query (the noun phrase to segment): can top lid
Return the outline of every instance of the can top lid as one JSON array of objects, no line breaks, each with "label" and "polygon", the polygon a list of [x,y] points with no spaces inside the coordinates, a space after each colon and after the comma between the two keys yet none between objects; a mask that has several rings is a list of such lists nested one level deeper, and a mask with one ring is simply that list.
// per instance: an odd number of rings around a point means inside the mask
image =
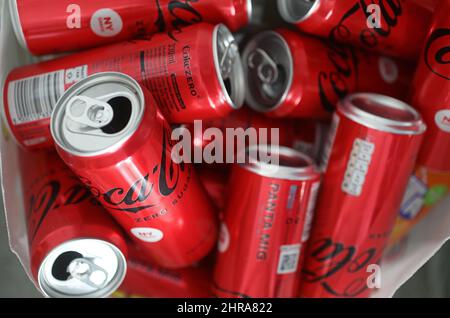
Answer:
[{"label": "can top lid", "polygon": [[292,85],[293,79],[293,58],[288,44],[280,34],[274,31],[265,31],[258,34],[249,41],[243,52],[243,61],[246,72],[246,80],[247,88],[246,103],[253,109],[259,112],[269,112],[274,110],[280,106],[285,100]]},{"label": "can top lid", "polygon": [[45,258],[41,264],[38,273],[38,283],[41,290],[46,296],[56,298],[83,298],[106,297],[113,293],[121,284],[126,274],[126,259],[120,250],[115,246],[105,241],[94,239],[78,239],[63,243],[52,250]]},{"label": "can top lid", "polygon": [[[245,169],[261,176],[272,178],[288,180],[310,180],[318,177],[319,173],[312,159],[308,156],[298,151],[287,147],[270,145],[257,145],[246,148],[246,163],[240,165]],[[266,156],[270,152],[271,160],[261,160],[261,156]]]},{"label": "can top lid", "polygon": [[339,102],[337,107],[339,111],[352,120],[364,126],[378,130],[403,135],[413,135],[425,133],[426,127],[423,121],[420,114],[413,108],[407,104],[394,98],[382,95],[370,93],[357,93],[348,96]]},{"label": "can top lid", "polygon": [[52,114],[51,123],[51,131],[56,144],[69,153],[80,156],[91,156],[98,155],[119,146],[133,134],[139,126],[145,107],[145,102],[142,90],[138,83],[130,77],[120,73],[109,72],[96,74],[86,78],[69,88],[58,101]]},{"label": "can top lid", "polygon": [[245,93],[244,72],[238,46],[236,41],[233,35],[227,27],[223,24],[220,24],[215,27],[213,35],[213,53],[216,71],[222,90],[227,102],[232,108],[237,109],[242,107],[245,97]]},{"label": "can top lid", "polygon": [[277,3],[279,12],[281,16],[286,22],[291,23],[297,23],[301,22],[305,20],[309,17],[316,11],[319,6],[320,0],[278,0]]}]

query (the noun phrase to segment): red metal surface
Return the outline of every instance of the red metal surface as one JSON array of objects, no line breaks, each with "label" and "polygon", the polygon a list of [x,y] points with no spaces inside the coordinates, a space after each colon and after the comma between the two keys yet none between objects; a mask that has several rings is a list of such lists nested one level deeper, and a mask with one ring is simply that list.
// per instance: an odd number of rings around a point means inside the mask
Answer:
[{"label": "red metal surface", "polygon": [[224,23],[231,29],[235,31],[249,23],[248,0],[190,0],[186,1],[172,0],[135,0],[131,1],[119,0],[96,1],[82,0],[75,2],[68,0],[16,0],[21,27],[25,38],[26,45],[30,52],[37,55],[78,50],[148,35],[160,32],[167,32],[170,36],[177,38],[181,28],[201,22],[216,23]]},{"label": "red metal surface", "polygon": [[414,0],[416,3],[426,8],[432,12],[434,11],[441,0]]},{"label": "red metal surface", "polygon": [[204,165],[197,169],[200,180],[206,192],[210,198],[216,209],[218,215],[222,214],[225,207],[227,201],[228,189],[229,170],[225,167],[211,167]]},{"label": "red metal surface", "polygon": [[281,29],[276,31],[283,37],[290,49],[293,60],[293,80],[285,99],[278,107],[265,113],[270,116],[283,117],[291,117],[314,118],[318,119],[329,118],[337,102],[348,94],[355,92],[374,92],[402,99],[407,96],[408,88],[413,74],[413,70],[408,63],[361,51],[348,46],[329,44],[307,36],[303,36],[288,30]]},{"label": "red metal surface", "polygon": [[430,169],[438,171],[450,172],[450,70],[448,52],[450,49],[450,22],[448,15],[450,8],[450,1],[443,0],[436,10],[426,43],[425,48],[418,65],[413,84],[413,88],[412,105],[420,111],[428,127],[424,142],[419,157],[419,163]]},{"label": "red metal surface", "polygon": [[[316,10],[307,18],[297,24],[298,28],[304,32],[327,38],[332,42],[348,43],[366,49],[374,50],[392,56],[414,60],[418,58],[424,43],[431,16],[429,10],[411,0],[382,1],[352,0],[333,0],[329,1],[315,0],[319,2]],[[367,13],[369,4],[377,4],[380,9],[380,20],[381,28],[369,28],[367,22],[372,10]]]}]

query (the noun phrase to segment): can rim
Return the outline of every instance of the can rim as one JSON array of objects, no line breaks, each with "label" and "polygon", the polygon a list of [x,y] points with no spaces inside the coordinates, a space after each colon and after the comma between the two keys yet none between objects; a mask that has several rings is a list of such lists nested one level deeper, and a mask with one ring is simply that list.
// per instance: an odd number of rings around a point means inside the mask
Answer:
[{"label": "can rim", "polygon": [[18,10],[17,1],[19,0],[10,0],[9,3],[9,11],[14,32],[18,41],[19,45],[24,49],[30,52],[30,51],[26,42],[26,38],[25,38],[22,26],[20,22],[20,16]]},{"label": "can rim", "polygon": [[[52,112],[50,126],[51,134],[57,146],[64,150],[65,152],[82,157],[92,157],[111,152],[121,147],[121,145],[127,141],[139,127],[141,123],[145,109],[145,100],[142,88],[136,80],[125,74],[117,72],[101,72],[89,76],[78,82],[65,91],[56,104]],[[77,150],[67,145],[67,141],[61,136],[62,117],[64,119],[65,107],[70,98],[75,95],[78,91],[86,89],[94,85],[102,83],[102,78],[112,78],[118,82],[132,86],[132,88],[136,90],[138,99],[141,105],[138,114],[136,115],[138,119],[128,128],[125,128],[129,131],[119,141],[103,149],[95,151],[85,151]]]},{"label": "can rim", "polygon": [[[38,272],[38,285],[41,291],[46,297],[59,298],[104,298],[110,296],[122,283],[125,278],[127,270],[127,264],[125,256],[119,248],[111,243],[100,239],[84,238],[75,239],[67,241],[53,248],[45,257],[41,263]],[[45,267],[49,258],[63,249],[66,245],[78,242],[81,241],[95,242],[102,244],[110,248],[117,258],[117,268],[114,276],[108,284],[106,288],[101,289],[94,292],[81,295],[68,295],[56,290],[49,285],[45,279],[44,274]]]},{"label": "can rim", "polygon": [[288,147],[270,145],[254,145],[245,149],[246,153],[251,152],[258,151],[258,148],[263,147],[267,148],[271,146],[271,151],[277,151],[278,155],[282,155],[291,159],[299,159],[303,164],[295,167],[291,166],[281,165],[276,166],[270,163],[267,163],[256,160],[256,162],[248,162],[244,164],[240,164],[241,167],[246,170],[261,176],[266,177],[285,180],[302,181],[312,180],[319,177],[320,173],[311,157],[301,152]]},{"label": "can rim", "polygon": [[289,10],[292,8],[292,3],[299,0],[278,0],[277,2],[278,10],[281,16],[285,21],[289,23],[294,24],[302,22],[306,20],[317,11],[321,0],[314,0],[314,3],[311,4],[310,7],[305,10],[302,14],[295,16],[293,10]]},{"label": "can rim", "polygon": [[253,14],[253,0],[247,0],[246,4],[247,8],[248,23],[251,23]]},{"label": "can rim", "polygon": [[[349,95],[339,102],[337,106],[338,111],[348,118],[364,126],[378,130],[400,135],[420,135],[426,131],[426,126],[419,112],[418,112],[411,106],[400,100],[384,95],[372,93],[357,93]],[[363,103],[371,102],[379,106],[396,110],[410,117],[410,119],[404,120],[392,118],[388,118],[387,116],[382,116],[378,113],[376,114],[363,108]]]},{"label": "can rim", "polygon": [[[243,61],[247,79],[245,84],[246,86],[246,104],[255,111],[263,113],[269,113],[276,110],[285,102],[293,84],[294,76],[294,62],[290,46],[284,37],[277,31],[268,30],[259,33],[250,40],[243,51]],[[284,49],[287,59],[283,59],[287,64],[285,65],[288,70],[288,76],[286,85],[282,93],[275,103],[265,106],[257,102],[253,96],[253,90],[249,86],[250,81],[248,79],[248,58],[254,48],[259,47],[258,45],[261,39],[272,39],[280,42]]]},{"label": "can rim", "polygon": [[226,36],[231,44],[235,40],[234,36],[226,25],[221,23],[215,26],[212,39],[213,43],[213,56],[216,73],[222,92],[225,98],[227,103],[231,108],[236,110],[241,108],[243,105],[245,97],[245,93],[244,74],[241,57],[238,51],[235,62],[233,64],[233,68],[230,74],[231,80],[231,85],[233,89],[230,95],[225,85],[225,80],[222,74],[220,65],[219,64],[219,32],[223,32],[222,34]]}]

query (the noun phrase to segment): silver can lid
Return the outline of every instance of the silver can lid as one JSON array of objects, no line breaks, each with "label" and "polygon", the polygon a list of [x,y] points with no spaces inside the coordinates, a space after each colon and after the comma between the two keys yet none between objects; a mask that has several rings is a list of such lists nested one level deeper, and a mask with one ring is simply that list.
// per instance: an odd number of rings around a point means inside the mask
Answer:
[{"label": "silver can lid", "polygon": [[216,71],[220,85],[227,102],[233,109],[238,109],[242,107],[245,99],[245,93],[244,72],[237,42],[228,28],[224,24],[220,24],[215,27],[213,35],[213,53]]},{"label": "silver can lid", "polygon": [[[286,180],[309,180],[317,178],[320,173],[318,171],[313,160],[308,156],[298,151],[287,147],[270,145],[257,145],[248,147],[245,151],[246,153],[246,163],[240,165],[241,167],[258,175],[265,177]],[[276,161],[269,162],[261,159],[261,155],[266,155],[269,150],[273,159],[276,155]]]},{"label": "silver can lid", "polygon": [[79,239],[66,242],[53,249],[45,258],[41,264],[38,273],[38,283],[41,290],[47,297],[60,298],[95,298],[106,297],[113,293],[121,284],[126,274],[126,260],[122,252],[115,246],[105,241],[94,239]]},{"label": "silver can lid", "polygon": [[246,74],[247,93],[246,98],[246,103],[253,109],[259,112],[269,112],[274,110],[280,106],[285,100],[291,87],[293,79],[293,59],[290,48],[285,40],[279,33],[272,31],[265,31],[258,34],[249,41],[243,52],[243,61]]},{"label": "silver can lid", "polygon": [[378,130],[396,134],[407,135],[417,135],[426,132],[426,126],[422,119],[421,115],[411,106],[397,99],[388,96],[370,93],[357,93],[348,96],[339,102],[337,107],[338,111],[350,119],[364,126]]},{"label": "silver can lid", "polygon": [[74,155],[87,157],[101,154],[121,146],[137,129],[141,122],[145,107],[145,97],[139,84],[133,78],[121,73],[108,72],[91,75],[68,89],[58,101],[52,114],[51,121],[51,130],[53,138],[59,147]]},{"label": "silver can lid", "polygon": [[311,16],[315,12],[319,6],[321,0],[278,0],[277,3],[279,12],[281,16],[286,22],[291,23],[299,23],[305,20]]}]

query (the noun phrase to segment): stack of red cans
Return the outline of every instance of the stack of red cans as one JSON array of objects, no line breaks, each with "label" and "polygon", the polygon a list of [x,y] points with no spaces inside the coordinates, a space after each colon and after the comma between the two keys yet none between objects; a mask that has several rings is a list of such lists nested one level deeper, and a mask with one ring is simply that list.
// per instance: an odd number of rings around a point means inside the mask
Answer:
[{"label": "stack of red cans", "polygon": [[[301,297],[368,297],[381,285],[381,260],[398,217],[412,193],[411,182],[417,165],[449,176],[450,118],[449,72],[446,54],[450,45],[448,18],[450,0],[441,0],[437,10],[433,1],[424,6],[415,1],[392,1],[378,4],[367,1],[278,0],[279,17],[274,16],[267,1],[236,0],[216,1],[135,1],[111,0],[106,4],[84,0],[74,4],[69,1],[15,0],[8,4],[17,41],[31,54],[38,55],[68,52],[62,56],[11,70],[3,87],[3,118],[20,149],[20,161],[32,275],[43,293],[50,297],[170,297],[296,298]],[[36,16],[36,7],[47,16]]]}]

